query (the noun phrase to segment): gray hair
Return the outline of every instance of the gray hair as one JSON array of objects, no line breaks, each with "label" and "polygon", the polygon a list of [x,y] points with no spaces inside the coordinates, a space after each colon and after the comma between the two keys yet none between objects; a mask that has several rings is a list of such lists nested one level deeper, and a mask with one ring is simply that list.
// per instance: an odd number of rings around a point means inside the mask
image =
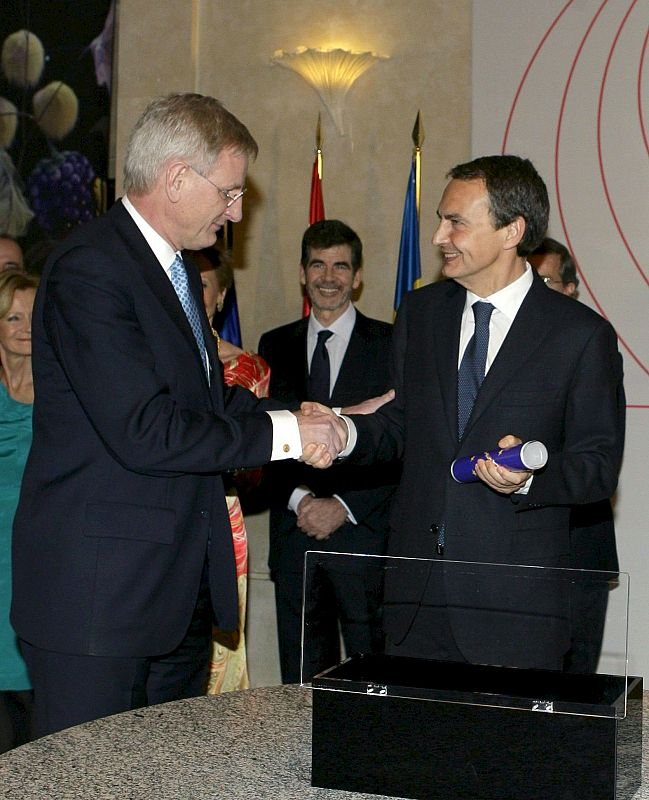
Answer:
[{"label": "gray hair", "polygon": [[136,123],[130,135],[125,158],[123,178],[124,190],[137,196],[150,192],[165,164],[172,158],[185,159],[201,173],[206,174],[210,171],[223,149],[231,149],[254,160],[258,151],[258,146],[248,129],[215,98],[194,93],[170,94],[149,104]]}]

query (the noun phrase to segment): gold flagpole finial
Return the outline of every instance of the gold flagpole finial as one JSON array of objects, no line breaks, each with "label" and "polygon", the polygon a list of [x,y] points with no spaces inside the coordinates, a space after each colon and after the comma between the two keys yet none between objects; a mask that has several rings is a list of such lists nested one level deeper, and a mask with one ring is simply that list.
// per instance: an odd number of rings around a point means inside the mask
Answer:
[{"label": "gold flagpole finial", "polygon": [[425,138],[425,134],[421,120],[420,111],[418,111],[414,126],[412,132],[412,138],[415,149],[420,149],[423,143]]},{"label": "gold flagpole finial", "polygon": [[412,138],[414,146],[413,151],[413,159],[415,163],[415,191],[417,215],[419,219],[421,179],[421,146],[425,138],[425,134],[421,120],[420,111],[418,111],[414,126],[412,132]]}]

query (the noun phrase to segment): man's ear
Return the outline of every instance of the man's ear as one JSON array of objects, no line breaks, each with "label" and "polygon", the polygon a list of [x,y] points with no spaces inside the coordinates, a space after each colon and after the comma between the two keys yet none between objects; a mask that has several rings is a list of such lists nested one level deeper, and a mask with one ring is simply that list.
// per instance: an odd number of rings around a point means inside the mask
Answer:
[{"label": "man's ear", "polygon": [[505,230],[506,234],[504,242],[504,248],[507,249],[517,248],[525,233],[526,227],[525,219],[521,216],[517,216],[512,222],[505,226]]},{"label": "man's ear", "polygon": [[299,271],[300,285],[305,286],[306,284],[306,273],[304,268],[302,264],[300,264]]},{"label": "man's ear", "polygon": [[188,166],[183,162],[173,162],[167,166],[165,173],[165,190],[170,201],[174,203],[179,201],[181,190],[186,178],[186,174],[188,170]]}]

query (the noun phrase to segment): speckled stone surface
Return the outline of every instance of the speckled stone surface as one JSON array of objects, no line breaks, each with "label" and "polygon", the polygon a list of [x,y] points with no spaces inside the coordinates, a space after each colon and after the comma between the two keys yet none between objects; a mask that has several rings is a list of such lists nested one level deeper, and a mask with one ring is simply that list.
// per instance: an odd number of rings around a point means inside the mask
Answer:
[{"label": "speckled stone surface", "polygon": [[[272,800],[348,800],[358,798],[377,800],[378,796],[315,788],[310,786],[311,734],[311,690],[305,687],[287,686],[259,689],[166,704],[95,721],[49,736],[0,756],[0,797],[15,800]],[[649,742],[649,691],[644,696],[645,743]],[[649,800],[649,783],[645,780],[634,800]],[[647,756],[643,754],[643,775],[647,775]]]}]

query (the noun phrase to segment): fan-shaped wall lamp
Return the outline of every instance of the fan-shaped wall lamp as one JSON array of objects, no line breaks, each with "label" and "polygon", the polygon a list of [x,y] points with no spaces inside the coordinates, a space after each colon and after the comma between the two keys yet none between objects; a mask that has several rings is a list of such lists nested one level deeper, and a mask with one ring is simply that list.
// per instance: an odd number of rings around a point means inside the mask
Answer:
[{"label": "fan-shaped wall lamp", "polygon": [[339,48],[329,50],[300,47],[291,54],[279,49],[274,54],[272,63],[291,69],[303,77],[317,92],[332,118],[340,135],[344,135],[343,111],[345,98],[353,83],[376,62],[388,58],[368,51],[360,53],[353,52]]}]

